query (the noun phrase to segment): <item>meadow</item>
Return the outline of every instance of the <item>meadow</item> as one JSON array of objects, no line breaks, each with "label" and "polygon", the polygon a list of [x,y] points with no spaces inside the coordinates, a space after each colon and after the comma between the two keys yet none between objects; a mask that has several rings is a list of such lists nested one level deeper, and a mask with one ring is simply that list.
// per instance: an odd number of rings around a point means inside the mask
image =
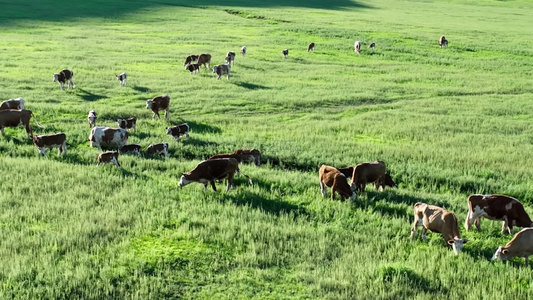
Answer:
[{"label": "meadow", "polygon": [[[505,263],[489,261],[497,247],[508,242],[512,236],[500,234],[501,222],[483,220],[481,232],[463,230],[467,195],[474,193],[500,193],[518,198],[533,215],[533,101],[533,5],[530,1],[452,0],[351,1],[347,0],[153,1],[0,1],[0,81],[1,101],[22,96],[44,128],[33,125],[34,134],[67,133],[67,155],[58,158],[56,149],[41,158],[22,128],[7,128],[0,142],[0,299],[527,299],[533,297],[532,269],[519,257]],[[137,116],[137,133],[131,133],[129,144],[170,143],[171,158],[120,156],[121,170],[111,165],[96,167],[97,148],[89,148],[87,114],[92,108],[98,112],[97,125],[116,127],[116,119]],[[382,159],[400,188],[377,192],[370,186],[352,202],[321,198],[317,169],[323,164],[342,167]],[[218,183],[219,192],[205,191],[200,183],[178,188],[179,176],[213,154],[231,152],[238,148],[257,148],[263,153],[263,165],[241,165],[241,171],[253,178],[250,186],[243,176],[236,178],[236,188],[224,193],[224,183]],[[409,240],[415,202],[440,205],[456,213],[463,238],[469,239],[457,257],[438,234],[429,233],[427,242]],[[182,68],[187,54],[211,53],[213,64],[222,64],[227,51],[237,51],[245,44],[249,50],[246,56],[237,55],[229,82],[204,69],[195,76]],[[152,120],[145,100],[161,94],[170,94],[170,120]],[[61,91],[51,75],[66,68],[74,70],[75,90]],[[186,122],[190,125],[190,138],[174,141],[164,128]],[[114,75],[127,71],[129,84],[121,88]],[[440,34],[449,40],[448,49],[438,47]],[[359,56],[352,46],[357,39],[364,44]],[[306,52],[309,42],[316,42],[315,52]],[[280,50],[291,50],[286,60]]]}]

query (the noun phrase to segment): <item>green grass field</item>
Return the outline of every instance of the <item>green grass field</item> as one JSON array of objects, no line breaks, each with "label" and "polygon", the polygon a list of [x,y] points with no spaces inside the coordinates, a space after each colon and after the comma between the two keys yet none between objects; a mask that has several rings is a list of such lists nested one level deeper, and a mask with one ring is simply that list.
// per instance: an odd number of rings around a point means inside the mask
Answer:
[{"label": "green grass field", "polygon": [[[190,1],[0,1],[0,81],[1,101],[22,96],[44,128],[33,125],[34,134],[67,133],[68,155],[58,158],[56,149],[41,158],[22,127],[8,128],[0,139],[0,299],[515,299],[529,299],[533,296],[532,269],[520,257],[505,263],[489,261],[497,247],[508,242],[512,237],[500,234],[501,223],[484,219],[482,232],[465,232],[466,198],[471,193],[502,193],[518,198],[533,215],[533,42],[533,4],[529,1],[436,1],[350,0]],[[99,113],[98,125],[116,127],[116,118],[138,117],[137,130],[128,143],[170,143],[170,159],[120,155],[121,170],[111,165],[96,167],[97,148],[89,148],[87,114],[92,108]],[[370,186],[352,202],[321,198],[317,172],[320,165],[348,166],[372,160],[383,160],[400,188],[377,192]],[[212,154],[230,152],[238,148],[258,148],[264,156],[263,166],[242,165],[240,169],[254,180],[253,186],[238,176],[235,189],[225,194],[221,182],[217,194],[197,183],[178,189],[179,176]],[[419,201],[446,207],[458,216],[462,236],[470,240],[457,257],[438,234],[428,234],[428,242],[409,240],[413,204]],[[209,69],[192,76],[181,65],[188,54],[211,53],[212,65],[223,63],[226,51],[237,51],[246,44],[249,54],[236,57],[231,80],[219,80]],[[151,119],[152,113],[144,107],[146,99],[166,93],[171,96],[170,121]],[[66,68],[74,70],[75,90],[61,91],[51,75]],[[191,126],[190,138],[175,142],[164,128],[184,122]],[[128,85],[122,88],[114,76],[124,71],[128,73]],[[442,50],[438,45],[439,35],[446,35],[450,46]],[[352,46],[357,39],[364,44],[358,56]],[[306,52],[309,42],[316,42],[315,52]],[[284,59],[280,50],[289,48],[289,58]],[[367,49],[375,41],[376,50]]]}]

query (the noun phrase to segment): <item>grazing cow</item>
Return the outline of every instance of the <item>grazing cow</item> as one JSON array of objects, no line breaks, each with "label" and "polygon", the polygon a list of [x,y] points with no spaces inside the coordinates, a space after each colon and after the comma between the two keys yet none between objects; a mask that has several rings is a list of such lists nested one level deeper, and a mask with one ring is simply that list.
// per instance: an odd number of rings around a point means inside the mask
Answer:
[{"label": "grazing cow", "polygon": [[260,166],[260,161],[261,155],[259,150],[255,149],[237,149],[233,153],[217,154],[210,157],[209,160],[215,159],[226,158],[232,158],[236,159],[239,163],[244,162],[254,162],[256,166]]},{"label": "grazing cow", "polygon": [[90,127],[92,127],[96,126],[97,113],[93,110],[90,110],[87,117]]},{"label": "grazing cow", "polygon": [[361,48],[361,43],[358,41],[357,40],[354,44],[354,48],[356,53],[360,54]]},{"label": "grazing cow", "polygon": [[171,135],[176,141],[179,140],[180,136],[185,135],[188,139],[189,137],[189,126],[187,123],[185,123],[171,127],[167,127],[166,129],[167,131],[167,135]]},{"label": "grazing cow", "polygon": [[90,147],[96,147],[100,150],[102,150],[102,145],[110,147],[116,147],[118,150],[128,143],[127,142],[129,134],[126,130],[118,128],[102,127],[94,127],[91,131],[89,138],[90,143]]},{"label": "grazing cow", "polygon": [[386,173],[377,180],[374,183],[376,190],[381,189],[379,190],[384,190],[386,186],[393,187],[391,188],[397,187],[397,184],[395,183],[390,175],[391,174]]},{"label": "grazing cow", "polygon": [[1,103],[0,106],[0,110],[12,109],[16,109],[20,110],[21,109],[25,109],[25,102],[23,98],[22,97],[18,97],[20,98],[10,99]]},{"label": "grazing cow", "polygon": [[446,243],[452,247],[455,254],[457,256],[467,241],[466,239],[461,239],[456,216],[452,212],[440,207],[419,202],[414,205],[414,222],[411,231],[411,239],[414,239],[418,231],[418,227],[423,227],[421,233],[423,240],[426,240],[426,229],[436,233],[441,233]]},{"label": "grazing cow", "polygon": [[197,55],[191,55],[187,56],[185,61],[183,65],[186,66],[193,63],[193,62],[197,61],[199,56]]},{"label": "grazing cow", "polygon": [[192,76],[193,74],[194,73],[199,73],[200,69],[199,70],[200,66],[196,63],[191,63],[193,64],[188,64],[186,67],[187,70],[189,71]]},{"label": "grazing cow", "polygon": [[289,50],[287,49],[285,49],[281,51],[284,56],[284,58],[287,58],[289,54]]},{"label": "grazing cow", "polygon": [[118,119],[117,122],[119,127],[123,129],[132,129],[132,127],[135,133],[136,131],[136,118],[134,117],[130,117],[132,118],[124,119]]},{"label": "grazing cow", "polygon": [[217,65],[213,67],[213,73],[217,74],[218,75],[217,80],[220,80],[221,76],[225,74],[227,74],[227,80],[229,80],[230,76],[230,70],[231,68],[229,64],[224,64],[226,65]]},{"label": "grazing cow", "polygon": [[164,157],[169,157],[168,148],[168,143],[159,143],[157,144],[152,144],[147,147],[146,152],[147,154],[152,155],[160,155],[162,154],[166,156]]},{"label": "grazing cow", "polygon": [[141,153],[141,146],[137,144],[127,144],[129,145],[125,145],[119,149],[119,153],[122,154],[129,153],[133,153],[140,157]]},{"label": "grazing cow", "polygon": [[73,74],[72,70],[65,69],[58,73],[54,74],[53,75],[53,82],[59,82],[60,86],[60,89],[63,90],[64,85],[67,81],[68,83],[68,89],[70,89],[74,88],[74,85],[72,80]]},{"label": "grazing cow", "polygon": [[118,161],[118,157],[119,153],[116,151],[108,151],[101,153],[98,155],[97,162],[97,166],[98,166],[102,163],[110,163],[110,162],[114,163],[117,167],[117,168],[121,168],[121,167]]},{"label": "grazing cow", "polygon": [[448,46],[448,42],[446,38],[444,37],[446,36],[441,36],[439,39],[439,44],[441,48],[446,47]]},{"label": "grazing cow", "polygon": [[235,56],[235,52],[231,51],[229,51],[226,56],[225,59],[226,62],[229,66],[229,64],[234,65]]},{"label": "grazing cow", "polygon": [[385,175],[386,169],[386,164],[382,161],[376,161],[374,162],[367,162],[359,164],[355,167],[353,172],[351,184],[352,190],[362,192],[364,192],[367,183],[372,183],[376,181],[381,177]]},{"label": "grazing cow", "polygon": [[[24,109],[18,110],[6,109],[8,110],[0,110],[0,131],[2,134],[2,136],[5,136],[4,131],[4,127],[16,127],[20,124],[24,125],[29,138],[33,137],[32,130],[30,124],[30,119],[33,115],[32,111]],[[36,124],[41,128],[43,128],[41,124],[39,124],[38,120],[34,117]]]},{"label": "grazing cow", "polygon": [[308,53],[310,51],[314,51],[315,45],[315,43],[313,42],[309,44],[307,49]]},{"label": "grazing cow", "polygon": [[342,168],[337,168],[347,179],[351,179],[353,175],[353,173],[354,167],[344,167]]},{"label": "grazing cow", "polygon": [[210,64],[211,56],[210,54],[202,54],[198,57],[197,64],[201,66],[202,65],[208,69],[210,68]]},{"label": "grazing cow", "polygon": [[493,220],[503,220],[501,233],[503,234],[507,228],[509,234],[513,234],[513,226],[526,227],[532,227],[533,225],[532,220],[526,212],[521,202],[514,198],[508,196],[495,194],[487,195],[474,194],[469,196],[467,201],[468,205],[468,210],[467,217],[465,221],[465,227],[468,232],[473,222],[479,232],[481,228],[481,217]]},{"label": "grazing cow", "polygon": [[66,135],[63,133],[58,133],[56,134],[33,136],[33,142],[39,151],[39,155],[45,156],[46,152],[46,148],[58,148],[58,156],[61,156],[62,154],[66,154]]},{"label": "grazing cow", "polygon": [[[216,191],[215,181],[220,179],[227,178],[227,184],[226,193],[233,185],[233,179],[235,173],[239,174],[238,161],[233,158],[224,158],[220,159],[206,160],[199,163],[192,171],[184,173],[181,177],[178,185],[182,187],[193,182],[198,182],[204,184],[204,189],[207,190],[208,183],[210,183],[214,191]],[[251,185],[252,181],[248,175],[242,174],[248,179]]]},{"label": "grazing cow", "polygon": [[119,80],[121,86],[125,86],[127,82],[127,74],[124,72],[118,75],[116,75],[117,80]]},{"label": "grazing cow", "polygon": [[241,53],[243,56],[247,54],[246,53],[247,48],[248,47],[244,46],[241,48]]},{"label": "grazing cow", "polygon": [[369,49],[375,49],[375,45],[376,47],[375,42],[372,42],[369,46]]},{"label": "grazing cow", "polygon": [[347,182],[346,176],[340,172],[337,168],[325,165],[322,165],[319,170],[319,177],[321,192],[324,198],[326,194],[326,186],[331,188],[331,200],[334,201],[335,191],[343,198],[350,198],[353,202],[355,195],[351,189]]},{"label": "grazing cow", "polygon": [[525,257],[525,264],[528,265],[529,263],[529,256],[533,254],[533,228],[524,228],[515,235],[511,241],[507,243],[504,247],[500,246],[496,251],[492,259],[493,261],[499,259],[505,261],[514,257]]},{"label": "grazing cow", "polygon": [[165,95],[155,97],[152,99],[148,99],[146,103],[147,103],[146,107],[147,109],[151,109],[153,111],[153,115],[152,119],[155,119],[156,114],[158,118],[160,118],[159,113],[159,111],[164,110],[165,110],[165,119],[168,120],[169,108],[170,96],[165,94]]}]

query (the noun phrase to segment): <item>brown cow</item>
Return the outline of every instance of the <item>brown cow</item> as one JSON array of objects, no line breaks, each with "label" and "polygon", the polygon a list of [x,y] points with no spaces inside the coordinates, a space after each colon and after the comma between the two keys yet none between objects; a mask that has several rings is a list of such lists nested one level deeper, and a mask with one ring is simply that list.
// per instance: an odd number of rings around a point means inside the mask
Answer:
[{"label": "brown cow", "polygon": [[130,152],[135,154],[138,156],[142,155],[141,154],[141,146],[137,144],[129,144],[123,146],[119,149],[119,153],[122,154],[126,153],[130,153]]},{"label": "brown cow", "polygon": [[[3,136],[5,136],[4,131],[4,127],[16,127],[20,124],[24,125],[29,138],[33,137],[32,130],[30,124],[30,119],[33,115],[32,111],[23,109],[24,110],[15,110],[10,109],[6,110],[0,110],[0,130]],[[34,116],[34,119],[39,127],[44,128],[39,123]]]},{"label": "brown cow", "polygon": [[395,183],[390,175],[391,174],[386,173],[377,180],[374,183],[376,190],[381,189],[379,190],[384,190],[386,186],[393,187],[391,188],[397,187],[397,184]]},{"label": "brown cow", "polygon": [[90,142],[90,147],[96,147],[100,150],[102,150],[102,145],[109,147],[115,147],[119,149],[126,145],[128,140],[129,134],[126,130],[118,128],[100,127],[102,126],[92,128],[88,139]]},{"label": "brown cow", "polygon": [[160,155],[162,154],[166,156],[164,157],[169,157],[168,148],[168,143],[160,143],[156,144],[152,144],[147,147],[146,152],[149,155]]},{"label": "brown cow", "polygon": [[0,106],[0,110],[13,109],[25,109],[25,102],[23,98],[22,97],[18,97],[20,98],[10,99],[1,103]]},{"label": "brown cow", "polygon": [[176,141],[183,135],[185,135],[188,139],[189,137],[189,126],[187,123],[183,123],[172,127],[168,127],[166,128],[167,132],[167,135],[171,135]]},{"label": "brown cow", "polygon": [[411,231],[411,239],[415,238],[418,231],[418,227],[423,227],[421,233],[423,240],[426,240],[426,229],[437,233],[441,233],[446,243],[452,246],[455,255],[459,254],[464,245],[468,241],[465,239],[461,239],[456,216],[452,212],[440,207],[419,202],[414,205],[414,222]]},{"label": "brown cow", "polygon": [[155,119],[156,114],[158,118],[160,118],[159,113],[159,111],[164,110],[165,112],[165,119],[168,120],[169,108],[170,96],[166,94],[164,95],[155,97],[152,99],[148,99],[147,102],[146,108],[151,110],[153,111],[153,115],[152,119]]},{"label": "brown cow", "polygon": [[119,153],[116,151],[108,151],[101,153],[98,155],[97,162],[97,166],[98,166],[102,163],[110,163],[110,162],[114,163],[117,167],[117,168],[121,168],[121,167],[118,161],[118,157]]},{"label": "brown cow", "polygon": [[347,179],[351,179],[353,175],[353,173],[354,167],[344,167],[342,168],[337,168]]},{"label": "brown cow", "polygon": [[439,39],[439,44],[441,48],[446,47],[448,46],[448,42],[446,38],[444,37],[446,36],[441,36]]},{"label": "brown cow", "polygon": [[183,65],[186,66],[193,63],[193,62],[197,61],[199,56],[197,55],[191,55],[187,56],[185,61]]},{"label": "brown cow", "polygon": [[62,154],[66,154],[66,135],[63,133],[58,133],[56,134],[33,136],[33,142],[39,151],[39,155],[45,156],[46,152],[46,148],[53,148],[58,147],[58,156],[61,156]]},{"label": "brown cow", "polygon": [[53,82],[59,82],[60,84],[60,89],[63,90],[64,85],[67,81],[68,83],[68,89],[70,89],[74,88],[74,85],[72,80],[73,74],[72,70],[65,69],[58,73],[54,74],[53,75]]},{"label": "brown cow", "polygon": [[[215,181],[220,179],[227,178],[227,184],[226,193],[233,185],[233,180],[235,173],[239,174],[238,161],[232,158],[224,158],[220,159],[206,160],[199,163],[192,171],[184,173],[181,177],[178,185],[182,187],[193,182],[198,182],[204,184],[204,189],[207,190],[208,183],[210,183],[214,191],[216,191]],[[243,174],[249,181],[252,184],[250,177],[244,174]]]},{"label": "brown cow", "polygon": [[373,162],[367,162],[359,164],[355,167],[353,172],[351,184],[352,190],[362,192],[364,192],[367,183],[372,183],[376,181],[381,177],[385,175],[386,167],[385,163],[382,161],[375,161]]},{"label": "brown cow", "polygon": [[468,206],[468,210],[467,217],[465,221],[465,228],[468,231],[474,222],[478,232],[481,228],[481,217],[493,220],[503,220],[501,233],[504,233],[506,228],[511,235],[513,231],[513,226],[526,227],[532,227],[533,225],[532,221],[528,214],[525,211],[521,202],[514,198],[508,196],[495,194],[487,195],[474,194],[469,196],[467,200]]},{"label": "brown cow", "polygon": [[117,121],[119,128],[126,129],[132,129],[133,127],[133,131],[136,132],[136,118],[134,117],[130,117],[132,118],[124,119],[118,119]]},{"label": "brown cow", "polygon": [[500,260],[505,261],[511,258],[516,256],[525,258],[525,264],[528,265],[529,263],[529,256],[533,254],[533,228],[524,228],[514,236],[512,240],[503,247],[500,246],[495,253],[492,260],[502,259]]},{"label": "brown cow", "polygon": [[309,44],[307,50],[308,52],[313,51],[314,51],[315,45],[315,43],[313,42]]},{"label": "brown cow", "polygon": [[[198,57],[197,64],[201,66],[202,65],[208,69],[210,68],[210,64],[211,56],[210,54],[202,54]],[[206,65],[207,63],[207,67]]]},{"label": "brown cow", "polygon": [[260,151],[256,149],[238,149],[231,153],[217,154],[210,157],[209,160],[223,158],[232,158],[236,159],[239,163],[246,162],[253,162],[258,166],[260,165],[260,161],[261,157]]},{"label": "brown cow", "polygon": [[331,200],[334,201],[335,190],[342,198],[349,198],[353,201],[355,195],[348,184],[345,176],[336,168],[326,165],[322,165],[319,170],[319,177],[321,192],[323,197],[325,197],[325,188],[326,186],[331,188]]}]

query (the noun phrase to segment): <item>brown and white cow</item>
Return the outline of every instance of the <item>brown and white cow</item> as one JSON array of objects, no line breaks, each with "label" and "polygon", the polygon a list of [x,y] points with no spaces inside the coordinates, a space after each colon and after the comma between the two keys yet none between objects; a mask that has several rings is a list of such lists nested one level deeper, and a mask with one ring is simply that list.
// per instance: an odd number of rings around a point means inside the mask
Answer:
[{"label": "brown and white cow", "polygon": [[[238,161],[233,158],[224,158],[220,159],[206,160],[201,162],[192,170],[183,174],[180,179],[178,185],[182,187],[191,183],[196,182],[203,184],[206,191],[209,183],[210,183],[214,191],[216,191],[215,181],[220,179],[227,178],[227,184],[226,193],[233,185],[233,180],[235,173],[239,174]],[[252,181],[248,175],[242,174],[248,179],[251,185]]]},{"label": "brown and white cow", "polygon": [[319,179],[322,196],[325,197],[326,193],[326,186],[331,188],[331,199],[333,202],[336,191],[342,198],[348,198],[353,201],[355,196],[354,192],[351,189],[347,182],[346,176],[340,172],[337,168],[325,165],[322,165],[319,170]]},{"label": "brown and white cow", "polygon": [[521,202],[514,198],[508,196],[495,194],[487,195],[474,194],[469,196],[467,200],[468,206],[468,211],[465,223],[465,227],[467,232],[474,223],[478,231],[481,229],[481,216],[491,220],[503,220],[501,233],[504,233],[507,228],[509,234],[513,234],[513,226],[526,227],[532,227],[533,225],[532,220],[526,212]]},{"label": "brown and white cow", "polygon": [[93,110],[89,111],[87,118],[90,126],[91,128],[96,126],[97,113]]},{"label": "brown and white cow", "polygon": [[146,107],[147,109],[151,109],[153,111],[153,115],[152,119],[155,119],[156,114],[158,118],[160,118],[159,113],[159,111],[165,110],[165,119],[168,120],[169,108],[170,96],[166,94],[164,95],[155,97],[152,99],[148,99],[146,103],[147,103]]},{"label": "brown and white cow", "polygon": [[285,49],[281,51],[285,59],[286,58],[287,58],[289,54],[289,50],[287,49]]},{"label": "brown and white cow", "polygon": [[199,73],[200,69],[199,70],[200,66],[196,63],[191,63],[193,64],[188,64],[186,67],[186,68],[190,73],[192,75],[195,73]]},{"label": "brown and white cow", "polygon": [[187,56],[185,61],[183,65],[186,66],[193,63],[197,61],[199,56],[197,55],[190,55],[188,56]]},{"label": "brown and white cow", "polygon": [[18,97],[20,98],[10,99],[1,103],[0,106],[0,110],[13,109],[25,109],[25,102],[23,98],[22,97]]},{"label": "brown and white cow", "polygon": [[211,55],[209,54],[202,54],[198,57],[197,62],[197,64],[201,66],[202,65],[208,69],[210,68]]},{"label": "brown and white cow", "polygon": [[119,153],[122,154],[129,153],[133,153],[140,157],[141,153],[141,146],[137,144],[130,144],[122,146],[119,150]]},{"label": "brown and white cow", "polygon": [[225,58],[226,64],[231,65],[229,64],[234,65],[235,56],[235,52],[231,51],[229,51],[226,56]]},{"label": "brown and white cow", "polygon": [[100,150],[102,150],[102,145],[109,147],[113,147],[119,149],[126,145],[128,140],[129,134],[126,130],[120,128],[100,127],[93,127],[89,136],[90,146],[92,147],[96,147]]},{"label": "brown and white cow", "polygon": [[353,175],[353,173],[354,167],[344,167],[342,168],[337,168],[347,179],[351,179]]},{"label": "brown and white cow", "polygon": [[97,162],[97,166],[98,166],[103,163],[113,163],[118,167],[116,168],[121,168],[121,167],[118,161],[118,157],[119,153],[116,151],[108,151],[101,153],[98,155]]},{"label": "brown and white cow", "polygon": [[421,233],[423,240],[426,240],[426,229],[436,233],[441,233],[446,243],[452,247],[455,254],[457,256],[467,241],[466,239],[462,239],[460,234],[456,216],[452,212],[440,207],[419,202],[414,205],[414,222],[411,231],[411,239],[415,238],[418,231],[418,227],[422,227]]},{"label": "brown and white cow", "polygon": [[254,164],[258,166],[260,165],[261,155],[259,150],[255,149],[238,149],[231,153],[217,154],[210,157],[209,160],[223,158],[232,158],[236,159],[239,163],[246,162],[254,162]]},{"label": "brown and white cow", "polygon": [[390,175],[391,174],[386,173],[377,180],[374,183],[376,190],[380,189],[381,190],[385,190],[385,187],[388,186],[393,188],[398,186],[397,185],[396,183],[395,183]]},{"label": "brown and white cow", "polygon": [[492,259],[493,261],[499,259],[505,261],[514,257],[525,257],[525,264],[528,265],[529,263],[529,256],[533,254],[533,228],[524,228],[515,235],[511,241],[507,243],[504,247],[500,246],[496,251]]},{"label": "brown and white cow", "polygon": [[439,40],[439,44],[441,48],[446,47],[448,46],[448,42],[446,38],[444,37],[446,36],[440,36]]},{"label": "brown and white cow", "polygon": [[243,56],[246,55],[247,47],[246,46],[242,46],[241,51],[241,53]]},{"label": "brown and white cow", "polygon": [[176,141],[183,135],[185,135],[188,139],[189,137],[189,126],[187,123],[183,123],[172,127],[168,127],[166,128],[167,132],[167,135],[171,135]]},{"label": "brown and white cow", "polygon": [[313,43],[312,41],[308,46],[307,50],[308,52],[313,51],[314,51],[315,45],[314,41]]},{"label": "brown and white cow", "polygon": [[73,75],[73,71],[71,70],[65,69],[58,73],[54,74],[53,75],[53,82],[59,82],[60,86],[60,89],[63,90],[64,84],[68,82],[68,89],[70,89],[74,88],[74,85],[72,79]]},{"label": "brown and white cow", "polygon": [[118,75],[116,75],[116,79],[119,81],[121,86],[125,86],[127,82],[127,76],[126,72],[124,72]]},{"label": "brown and white cow", "polygon": [[36,146],[39,151],[39,155],[45,156],[46,152],[46,148],[58,148],[58,156],[61,156],[62,154],[66,154],[66,135],[63,133],[59,133],[55,134],[45,135],[34,136],[32,137],[34,145]]},{"label": "brown and white cow", "polygon": [[[2,134],[2,136],[5,136],[4,131],[4,127],[16,127],[21,123],[25,128],[29,138],[33,137],[32,130],[30,124],[30,120],[33,115],[32,111],[24,109],[18,110],[6,109],[8,110],[0,110],[0,131]],[[40,128],[44,127],[39,123],[35,117],[34,118],[35,121]]]},{"label": "brown and white cow", "polygon": [[357,40],[354,44],[354,48],[356,53],[360,54],[361,48],[361,43],[358,41]]},{"label": "brown and white cow", "polygon": [[136,132],[136,118],[134,117],[130,117],[132,118],[124,119],[118,119],[117,121],[119,128],[126,129],[133,129],[134,132]]},{"label": "brown and white cow", "polygon": [[226,65],[217,65],[213,67],[213,73],[217,74],[218,75],[217,80],[221,80],[220,79],[222,75],[227,75],[227,80],[231,79],[230,78],[230,72],[231,68],[229,64],[224,64]]},{"label": "brown and white cow", "polygon": [[162,154],[166,156],[164,157],[169,157],[168,147],[169,147],[168,143],[159,143],[157,144],[152,144],[147,147],[146,152],[149,155],[160,155]]},{"label": "brown and white cow", "polygon": [[351,184],[352,190],[362,192],[364,192],[367,183],[372,183],[376,181],[381,177],[385,175],[386,169],[386,164],[382,161],[375,161],[373,162],[367,162],[359,164],[355,167],[353,172]]}]

